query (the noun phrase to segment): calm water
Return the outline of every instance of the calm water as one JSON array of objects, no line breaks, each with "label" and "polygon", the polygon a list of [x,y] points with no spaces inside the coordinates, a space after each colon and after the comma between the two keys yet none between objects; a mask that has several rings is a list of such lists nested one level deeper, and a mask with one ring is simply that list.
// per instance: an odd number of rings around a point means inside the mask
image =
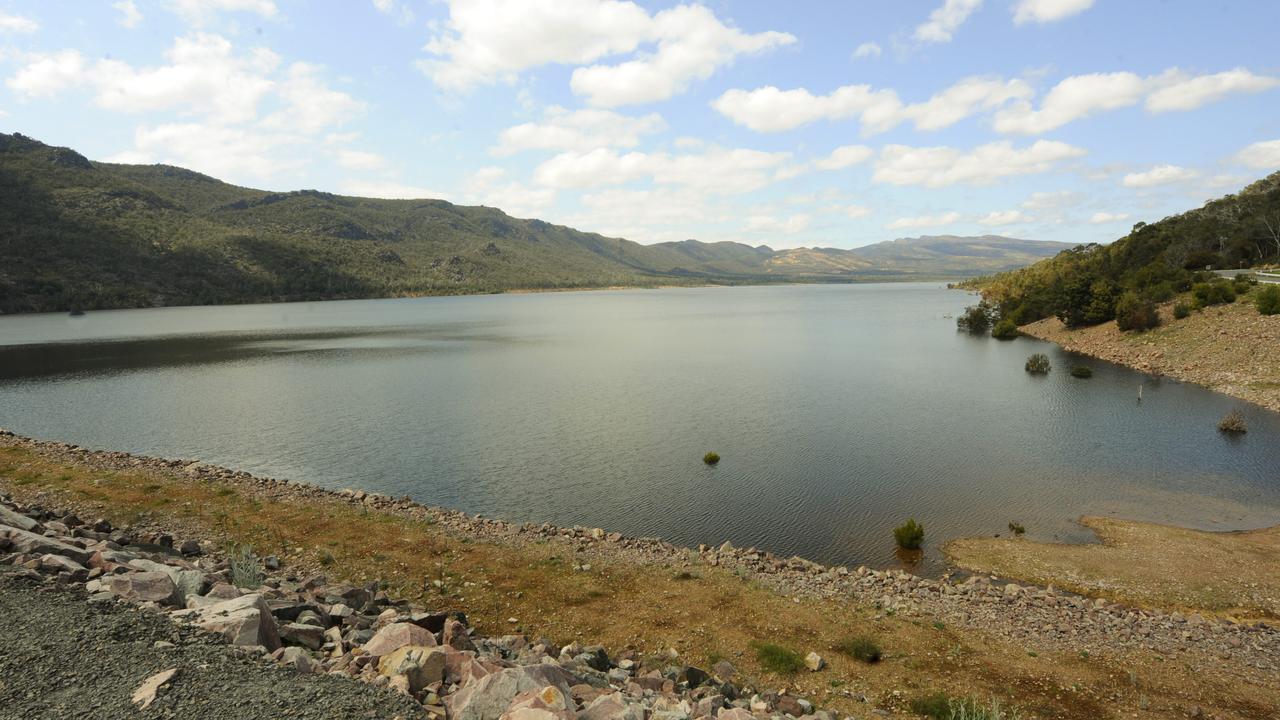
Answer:
[{"label": "calm water", "polygon": [[[1213,429],[1224,412],[1242,403],[1201,389],[1093,361],[1093,380],[1073,380],[1065,370],[1075,361],[1051,345],[1026,339],[1005,343],[955,333],[953,316],[973,298],[928,283],[653,290],[145,310],[0,318],[0,425],[28,435],[163,456],[195,458],[261,474],[378,491],[514,520],[603,527],[686,544],[732,542],[829,562],[893,564],[891,528],[910,515],[925,523],[930,543],[927,563],[936,568],[938,545],[957,536],[1003,532],[1011,520],[1022,522],[1034,538],[1087,539],[1072,520],[1084,513],[1109,513],[1223,529],[1280,523],[1280,415],[1245,405],[1251,433],[1235,441]],[[1056,370],[1044,378],[1025,375],[1021,364],[1035,350],[1050,354]],[[717,468],[704,467],[700,457],[713,448],[724,458]]]}]

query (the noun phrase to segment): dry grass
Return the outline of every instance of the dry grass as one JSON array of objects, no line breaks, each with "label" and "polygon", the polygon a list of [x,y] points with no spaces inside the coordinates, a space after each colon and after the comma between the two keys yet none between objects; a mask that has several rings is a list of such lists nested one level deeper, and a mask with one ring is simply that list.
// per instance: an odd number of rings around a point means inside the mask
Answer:
[{"label": "dry grass", "polygon": [[952,562],[972,570],[1046,584],[1052,583],[1081,593],[1110,597],[1139,605],[1219,614],[1241,618],[1280,618],[1280,526],[1247,532],[1209,532],[1156,524],[1088,516],[1080,521],[1100,535],[1101,544],[1075,545],[1031,542],[1009,538],[976,538],[953,541],[944,548]]},{"label": "dry grass", "polygon": [[[926,620],[881,616],[873,609],[842,601],[794,601],[719,568],[660,566],[591,557],[591,571],[576,570],[572,547],[554,541],[527,545],[476,541],[435,525],[327,499],[280,501],[258,496],[253,487],[200,482],[152,471],[110,472],[65,464],[28,449],[0,444],[0,488],[24,500],[75,506],[82,516],[105,516],[118,523],[151,523],[280,556],[287,571],[323,571],[332,578],[355,582],[384,579],[393,592],[431,607],[464,609],[483,634],[504,634],[514,629],[566,643],[573,640],[601,642],[615,652],[629,648],[646,658],[675,647],[684,662],[708,666],[713,659],[728,659],[761,689],[788,687],[839,713],[866,718],[871,707],[855,698],[864,693],[876,706],[905,713],[909,699],[937,690],[965,696],[1004,697],[1025,710],[1023,717],[1088,719],[1128,717],[1138,700],[1127,671],[1140,667],[1153,709],[1142,717],[1180,717],[1187,702],[1215,707],[1223,719],[1262,720],[1280,706],[1280,690],[1271,686],[1242,688],[1236,678],[1132,654],[1084,658],[1068,652],[1042,652],[1030,658],[1024,648],[981,633],[936,627]],[[817,650],[830,664],[824,672],[777,675],[762,668],[753,644],[775,642],[802,652]],[[884,650],[882,661],[870,665],[835,651],[845,638],[873,635]],[[672,579],[693,569],[688,580]]]}]

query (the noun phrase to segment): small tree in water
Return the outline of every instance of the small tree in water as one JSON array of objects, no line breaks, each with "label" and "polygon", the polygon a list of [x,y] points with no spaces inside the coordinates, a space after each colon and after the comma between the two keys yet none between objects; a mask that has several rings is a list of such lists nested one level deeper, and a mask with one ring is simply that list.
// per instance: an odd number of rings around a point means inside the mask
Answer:
[{"label": "small tree in water", "polygon": [[1036,353],[1028,357],[1025,366],[1026,372],[1034,374],[1046,374],[1050,372],[1051,366],[1049,358],[1044,353]]},{"label": "small tree in water", "polygon": [[1242,434],[1247,433],[1247,424],[1242,414],[1237,410],[1233,409],[1226,414],[1219,423],[1218,428],[1221,432],[1232,434]]},{"label": "small tree in water", "polygon": [[967,308],[964,313],[957,318],[957,326],[959,330],[976,335],[985,334],[991,326],[994,311],[985,300],[978,304]]},{"label": "small tree in water", "polygon": [[899,547],[906,550],[918,550],[921,546],[924,535],[924,526],[919,524],[913,519],[909,519],[906,523],[894,529],[894,537]]}]

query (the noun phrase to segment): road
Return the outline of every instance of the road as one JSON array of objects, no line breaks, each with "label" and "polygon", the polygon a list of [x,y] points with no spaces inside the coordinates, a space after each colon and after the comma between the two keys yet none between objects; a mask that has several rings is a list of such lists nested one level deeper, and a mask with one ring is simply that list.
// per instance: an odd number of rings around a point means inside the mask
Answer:
[{"label": "road", "polygon": [[1280,284],[1280,273],[1275,272],[1261,273],[1250,270],[1218,270],[1213,272],[1220,277],[1229,278],[1233,278],[1240,274],[1247,274],[1259,281],[1257,282],[1268,284]]}]

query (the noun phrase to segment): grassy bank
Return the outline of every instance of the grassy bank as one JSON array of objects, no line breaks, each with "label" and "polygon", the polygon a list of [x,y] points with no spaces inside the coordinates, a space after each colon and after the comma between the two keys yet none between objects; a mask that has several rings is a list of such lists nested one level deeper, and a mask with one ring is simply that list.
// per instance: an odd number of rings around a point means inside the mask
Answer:
[{"label": "grassy bank", "polygon": [[[1226,663],[1207,666],[1203,659],[1169,661],[1157,654],[1133,651],[1085,654],[1006,640],[993,634],[953,627],[926,616],[896,615],[840,598],[803,600],[777,593],[751,578],[695,561],[652,563],[618,555],[580,554],[572,544],[480,538],[443,524],[365,508],[320,493],[276,495],[239,482],[194,481],[179,468],[115,470],[78,462],[0,439],[0,489],[24,501],[76,508],[78,514],[232,544],[250,544],[261,553],[273,553],[300,575],[319,570],[344,581],[386,580],[392,592],[434,607],[463,609],[482,632],[493,635],[518,631],[563,642],[582,640],[656,656],[674,648],[684,662],[706,665],[727,658],[762,690],[792,687],[830,709],[856,718],[871,717],[873,707],[910,717],[910,701],[941,691],[957,697],[1000,698],[1034,718],[1177,717],[1198,706],[1212,707],[1221,718],[1269,718],[1280,708],[1280,684]],[[801,654],[817,650],[829,664],[821,673],[785,672],[777,648]],[[880,662],[868,663],[839,649],[859,646],[857,638],[869,638],[884,651]]]}]

